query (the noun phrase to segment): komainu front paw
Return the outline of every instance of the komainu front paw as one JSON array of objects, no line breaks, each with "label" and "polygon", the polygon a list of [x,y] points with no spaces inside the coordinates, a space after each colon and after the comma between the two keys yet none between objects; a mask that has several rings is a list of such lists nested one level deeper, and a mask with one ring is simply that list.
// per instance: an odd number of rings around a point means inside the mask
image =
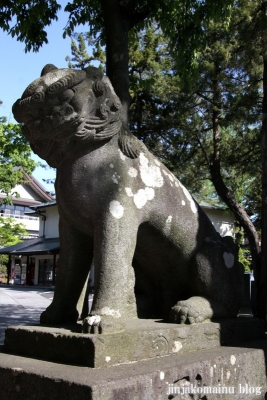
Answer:
[{"label": "komainu front paw", "polygon": [[114,333],[122,331],[124,328],[124,324],[117,318],[112,317],[114,316],[98,315],[87,316],[83,321],[82,330],[83,333],[99,334],[108,333]]},{"label": "komainu front paw", "polygon": [[201,323],[205,321],[209,321],[213,315],[213,310],[210,303],[205,297],[199,297],[195,296],[197,297],[192,297],[187,300],[179,301],[175,306],[171,308],[170,317],[170,322],[181,324],[188,324]]},{"label": "komainu front paw", "polygon": [[102,318],[98,315],[92,315],[94,316],[89,316],[84,319],[83,321],[82,328],[82,332],[85,333],[93,333],[95,334],[100,333],[98,334],[102,333],[102,330],[100,325],[101,319]]}]

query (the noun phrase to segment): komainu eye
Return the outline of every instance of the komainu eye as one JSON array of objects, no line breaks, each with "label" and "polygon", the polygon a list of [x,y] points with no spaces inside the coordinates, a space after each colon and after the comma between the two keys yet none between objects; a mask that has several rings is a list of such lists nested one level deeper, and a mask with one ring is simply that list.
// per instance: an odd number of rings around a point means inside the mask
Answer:
[{"label": "komainu eye", "polygon": [[68,104],[64,107],[64,114],[67,115],[71,115],[74,111],[73,107]]},{"label": "komainu eye", "polygon": [[29,116],[34,119],[35,119],[39,118],[42,114],[42,109],[38,108],[34,108],[30,111]]},{"label": "komainu eye", "polygon": [[52,113],[51,113],[53,117],[61,117],[63,115],[60,107],[55,107],[52,109]]},{"label": "komainu eye", "polygon": [[74,95],[74,94],[73,90],[69,89],[67,89],[58,96],[59,100],[66,102],[64,101],[70,101]]}]

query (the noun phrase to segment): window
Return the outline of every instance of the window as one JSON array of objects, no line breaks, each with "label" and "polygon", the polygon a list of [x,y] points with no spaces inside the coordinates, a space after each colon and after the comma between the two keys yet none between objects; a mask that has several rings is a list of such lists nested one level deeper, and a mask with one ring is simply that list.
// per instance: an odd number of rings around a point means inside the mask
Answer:
[{"label": "window", "polygon": [[41,285],[52,285],[53,281],[53,259],[43,259],[39,260],[39,275],[38,284]]},{"label": "window", "polygon": [[19,210],[15,210],[14,212],[15,216],[15,218],[20,218],[20,211]]}]

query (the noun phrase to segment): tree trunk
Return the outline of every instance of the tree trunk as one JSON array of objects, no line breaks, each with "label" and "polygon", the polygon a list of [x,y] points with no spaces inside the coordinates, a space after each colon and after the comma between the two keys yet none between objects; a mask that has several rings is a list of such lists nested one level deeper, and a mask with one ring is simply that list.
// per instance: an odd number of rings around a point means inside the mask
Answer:
[{"label": "tree trunk", "polygon": [[[253,224],[245,210],[242,205],[238,203],[233,194],[228,188],[225,184],[221,172],[220,165],[220,161],[217,157],[210,165],[211,178],[216,191],[221,198],[226,204],[240,225],[244,230],[245,234],[248,239],[252,258],[252,268],[254,272],[255,279],[256,281],[258,277],[259,265],[259,238],[256,230]],[[218,129],[216,134],[218,137]],[[218,158],[218,151],[217,156]]]},{"label": "tree trunk", "polygon": [[262,203],[261,246],[261,262],[260,271],[257,283],[258,295],[258,301],[257,316],[265,320],[266,320],[266,304],[267,276],[267,58],[264,58],[263,63],[263,92],[262,115],[261,144],[262,164]]},{"label": "tree trunk", "polygon": [[225,184],[221,172],[221,151],[220,147],[221,135],[219,124],[220,112],[220,90],[218,80],[214,78],[213,85],[213,110],[212,114],[213,138],[213,155],[210,164],[210,172],[212,181],[217,193],[226,204],[240,225],[244,230],[245,234],[248,239],[252,258],[252,266],[256,280],[258,279],[259,263],[259,256],[260,252],[259,245],[259,238],[256,230],[253,224],[245,210],[241,204],[239,204],[234,195]]},{"label": "tree trunk", "polygon": [[130,104],[129,85],[128,58],[128,34],[130,27],[129,17],[124,10],[119,4],[119,0],[102,0],[101,3],[104,20],[105,31],[106,35],[106,62],[107,74],[113,86],[116,93],[120,99],[123,107],[122,116],[123,120],[126,125],[128,124],[128,112]]},{"label": "tree trunk", "polygon": [[217,193],[226,204],[240,225],[244,230],[245,234],[248,239],[252,258],[252,268],[254,272],[255,280],[259,279],[258,278],[259,270],[259,257],[260,253],[259,246],[259,238],[256,230],[253,224],[245,210],[241,204],[237,202],[235,198],[233,193],[228,189],[223,180],[223,178],[217,164],[213,162],[210,166],[210,170],[212,181]]}]

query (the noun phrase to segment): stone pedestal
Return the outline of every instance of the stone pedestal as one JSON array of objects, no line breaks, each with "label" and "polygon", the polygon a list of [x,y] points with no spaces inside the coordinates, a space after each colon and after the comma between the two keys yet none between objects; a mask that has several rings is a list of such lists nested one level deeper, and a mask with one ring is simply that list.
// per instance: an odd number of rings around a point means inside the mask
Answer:
[{"label": "stone pedestal", "polygon": [[[178,355],[173,355],[105,368],[93,368],[65,365],[10,355],[0,354],[0,398],[4,400],[121,400],[167,400],[171,399],[180,400],[213,400],[217,399],[230,400],[265,400],[266,388],[265,361],[264,351],[255,347],[263,347],[263,342],[252,342],[253,348],[222,347]],[[183,386],[189,386],[190,393],[180,394]]]},{"label": "stone pedestal", "polygon": [[226,320],[219,323],[209,323],[190,325],[183,325],[164,323],[159,321],[147,320],[135,320],[128,323],[124,331],[118,333],[97,335],[89,334],[82,334],[77,332],[82,327],[78,326],[61,328],[56,328],[36,326],[19,326],[7,327],[5,335],[5,352],[50,361],[96,368],[121,364],[173,354],[183,354],[195,351],[214,348],[224,345],[231,345],[253,339],[263,337],[264,333],[263,321],[249,318],[238,318],[233,320]]},{"label": "stone pedestal", "polygon": [[172,399],[183,400],[214,399],[258,400],[265,399],[267,389],[266,378],[265,343],[263,321],[239,318],[232,321],[185,326],[142,320],[128,325],[126,331],[115,334],[95,335],[77,333],[77,327],[67,328],[52,328],[36,326],[7,327],[4,349],[0,356],[0,399],[11,400],[148,400],[167,400]]}]

